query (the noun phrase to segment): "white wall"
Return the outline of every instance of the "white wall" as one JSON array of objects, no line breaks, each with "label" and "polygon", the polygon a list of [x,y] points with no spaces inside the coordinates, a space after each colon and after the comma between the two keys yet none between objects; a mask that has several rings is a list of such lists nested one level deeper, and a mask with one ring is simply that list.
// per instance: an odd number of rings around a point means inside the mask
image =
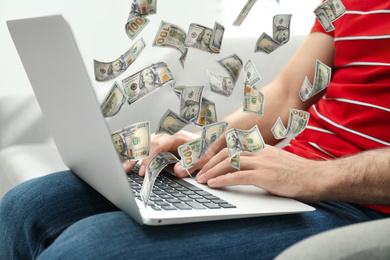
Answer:
[{"label": "white wall", "polygon": [[[10,95],[32,94],[32,90],[8,31],[5,21],[15,19],[56,14],[62,14],[71,26],[92,80],[93,76],[93,59],[110,62],[125,52],[131,46],[132,42],[123,30],[130,8],[131,0],[32,0],[0,0],[0,97]],[[195,22],[212,28],[215,20],[222,23],[226,29],[224,38],[243,37],[258,37],[263,31],[272,34],[272,18],[275,14],[288,13],[293,14],[291,29],[291,34],[308,34],[315,18],[313,11],[320,1],[316,0],[281,0],[279,5],[273,0],[258,0],[241,26],[237,27],[231,25],[247,0],[236,1],[226,0],[158,0],[157,5],[158,14],[149,16],[151,22],[141,34],[149,46],[143,52],[170,52],[178,58],[180,55],[176,50],[151,47],[158,26],[162,19],[175,24],[187,30],[190,23]],[[152,55],[143,53],[141,57],[144,61],[128,69],[119,80],[136,72],[143,64],[155,62]],[[93,80],[99,99],[103,97],[113,83],[99,83]],[[55,64],[55,56],[52,63]]]}]

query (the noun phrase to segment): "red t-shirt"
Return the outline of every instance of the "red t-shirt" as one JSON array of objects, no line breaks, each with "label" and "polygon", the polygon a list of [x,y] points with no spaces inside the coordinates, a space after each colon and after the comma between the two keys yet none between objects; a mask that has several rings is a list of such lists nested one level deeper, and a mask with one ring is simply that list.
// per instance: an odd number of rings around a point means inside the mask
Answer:
[{"label": "red t-shirt", "polygon": [[[304,157],[312,159],[330,159],[371,149],[390,146],[390,1],[378,0],[342,0],[347,12],[333,23],[335,30],[327,33],[334,38],[335,50],[333,74],[331,82],[327,88],[326,93],[320,101],[309,109],[310,119],[307,128],[288,145],[284,149]],[[365,206],[388,213],[390,213],[390,206],[365,205]],[[315,23],[311,31],[326,33],[316,18]]]}]

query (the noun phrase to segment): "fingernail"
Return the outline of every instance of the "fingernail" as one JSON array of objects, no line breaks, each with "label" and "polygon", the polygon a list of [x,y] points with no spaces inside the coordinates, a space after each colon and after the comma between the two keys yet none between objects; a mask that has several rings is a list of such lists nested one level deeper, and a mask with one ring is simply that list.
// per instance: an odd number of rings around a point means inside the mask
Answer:
[{"label": "fingernail", "polygon": [[123,162],[125,163],[122,163],[122,166],[125,170],[127,166],[127,162]]},{"label": "fingernail", "polygon": [[201,173],[201,174],[198,173],[197,177],[197,181],[200,183],[204,178],[205,174]]},{"label": "fingernail", "polygon": [[209,180],[208,179],[208,184],[209,186],[213,186],[215,184],[216,180],[217,179],[213,178]]}]

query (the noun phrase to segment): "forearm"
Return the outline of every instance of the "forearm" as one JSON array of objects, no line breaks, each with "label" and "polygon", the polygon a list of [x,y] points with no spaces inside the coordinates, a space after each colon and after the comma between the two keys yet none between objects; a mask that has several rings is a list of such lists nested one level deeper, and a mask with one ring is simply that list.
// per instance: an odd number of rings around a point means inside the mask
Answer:
[{"label": "forearm", "polygon": [[313,169],[318,178],[317,179],[318,190],[322,193],[319,200],[328,200],[341,201],[353,203],[380,205],[390,205],[390,148],[388,147],[364,152],[354,155],[334,160],[323,162],[323,166]]}]

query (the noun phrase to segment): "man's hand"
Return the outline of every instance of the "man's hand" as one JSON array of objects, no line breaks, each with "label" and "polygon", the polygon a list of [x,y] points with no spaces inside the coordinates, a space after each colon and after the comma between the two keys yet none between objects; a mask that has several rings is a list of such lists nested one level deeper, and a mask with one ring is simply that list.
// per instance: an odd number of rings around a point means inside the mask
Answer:
[{"label": "man's hand", "polygon": [[237,185],[255,185],[268,191],[276,195],[295,198],[302,201],[309,202],[316,202],[320,200],[321,191],[318,184],[321,174],[317,174],[319,168],[326,166],[326,162],[306,159],[272,146],[268,145],[263,151],[255,154],[245,152],[241,153],[240,168],[239,172],[231,166],[227,148],[222,150],[204,165],[201,172],[197,176],[198,183],[206,183],[211,187],[219,187]]}]

